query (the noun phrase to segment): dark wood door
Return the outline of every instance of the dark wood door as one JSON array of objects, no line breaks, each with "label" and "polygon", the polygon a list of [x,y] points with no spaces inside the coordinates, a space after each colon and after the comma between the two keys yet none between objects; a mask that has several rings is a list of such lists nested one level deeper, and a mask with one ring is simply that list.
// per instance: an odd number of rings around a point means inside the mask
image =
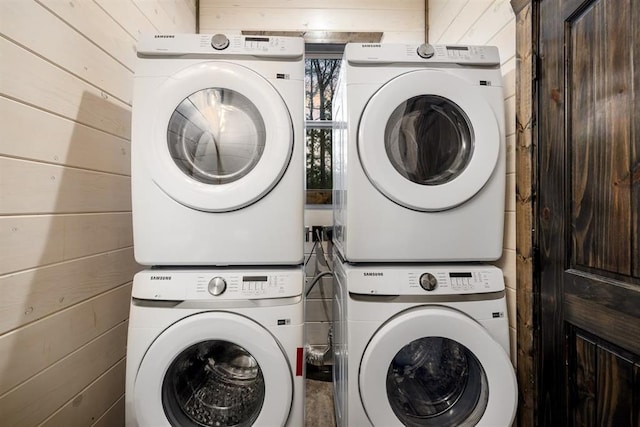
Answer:
[{"label": "dark wood door", "polygon": [[539,313],[539,424],[549,426],[640,426],[640,3],[636,0],[545,0],[539,2],[538,129],[538,235],[539,263],[536,275],[540,292]]}]

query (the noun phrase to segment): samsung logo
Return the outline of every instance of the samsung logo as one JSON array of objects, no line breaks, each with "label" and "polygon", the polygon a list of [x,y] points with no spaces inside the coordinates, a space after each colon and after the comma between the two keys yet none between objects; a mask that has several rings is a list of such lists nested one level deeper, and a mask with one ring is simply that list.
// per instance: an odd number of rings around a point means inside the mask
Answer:
[{"label": "samsung logo", "polygon": [[362,44],[361,46],[364,48],[377,48],[381,47],[381,44]]},{"label": "samsung logo", "polygon": [[173,278],[170,276],[152,276],[151,275],[150,280],[170,280]]},{"label": "samsung logo", "polygon": [[365,272],[363,273],[365,277],[381,277],[383,276],[383,272]]},{"label": "samsung logo", "polygon": [[175,35],[154,35],[154,38],[175,38]]}]

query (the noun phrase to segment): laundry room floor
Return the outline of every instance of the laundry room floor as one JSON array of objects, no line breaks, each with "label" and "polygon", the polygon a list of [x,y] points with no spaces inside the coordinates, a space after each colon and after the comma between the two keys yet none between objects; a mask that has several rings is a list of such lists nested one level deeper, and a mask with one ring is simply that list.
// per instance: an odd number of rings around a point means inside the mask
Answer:
[{"label": "laundry room floor", "polygon": [[305,417],[305,427],[332,427],[336,426],[335,422],[333,398],[333,393],[332,382],[322,381],[307,379],[306,384]]}]

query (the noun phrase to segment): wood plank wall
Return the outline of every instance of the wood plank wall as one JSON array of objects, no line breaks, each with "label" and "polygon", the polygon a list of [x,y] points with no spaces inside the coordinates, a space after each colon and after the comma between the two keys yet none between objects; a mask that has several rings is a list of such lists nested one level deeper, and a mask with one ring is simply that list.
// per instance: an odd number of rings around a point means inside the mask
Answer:
[{"label": "wood plank wall", "polygon": [[248,0],[240,2],[233,0],[200,0],[200,33],[238,33],[242,30],[291,31],[384,32],[383,42],[423,42],[425,38],[426,17],[424,0],[326,0],[322,2],[310,2],[303,0]]},{"label": "wood plank wall", "polygon": [[127,323],[132,275],[141,268],[133,261],[130,191],[130,140],[131,102],[136,39],[142,32],[195,32],[196,0],[1,0],[0,9],[0,243],[0,424],[10,426],[116,426],[124,424],[124,373]]},{"label": "wood plank wall", "polygon": [[515,17],[509,0],[429,0],[429,28],[428,39],[430,43],[437,44],[451,43],[489,45],[494,45],[499,48],[503,78],[505,102],[507,155],[505,207],[505,234],[502,257],[496,264],[503,269],[507,288],[507,298],[509,309],[509,316],[512,362],[516,363],[516,247],[515,193],[516,185],[515,173],[516,129],[515,124],[516,88],[515,84],[516,72],[516,45],[515,41],[516,27]]}]

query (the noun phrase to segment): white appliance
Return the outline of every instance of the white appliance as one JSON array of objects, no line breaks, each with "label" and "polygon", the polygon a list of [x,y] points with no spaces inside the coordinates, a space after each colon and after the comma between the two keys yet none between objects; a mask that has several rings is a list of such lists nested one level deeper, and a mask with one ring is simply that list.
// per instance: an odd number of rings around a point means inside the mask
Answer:
[{"label": "white appliance", "polygon": [[339,427],[386,426],[463,426],[508,427],[513,423],[517,406],[517,388],[514,370],[509,358],[509,338],[504,285],[501,271],[493,266],[475,265],[350,265],[334,262],[334,393],[337,423]]},{"label": "white appliance", "polygon": [[431,262],[496,260],[502,253],[505,188],[505,143],[504,104],[499,56],[496,48],[487,46],[444,46],[389,44],[347,44],[334,104],[334,239],[340,253],[349,262]]},{"label": "white appliance", "polygon": [[143,36],[138,45],[138,59],[134,84],[132,128],[132,196],[135,257],[143,265],[206,265],[299,264],[303,261],[304,151],[303,117],[304,45],[302,38],[233,36],[197,34]]},{"label": "white appliance", "polygon": [[304,314],[302,294],[304,279],[301,267],[275,269],[257,268],[196,270],[190,269],[174,270],[156,269],[139,272],[134,279],[129,324],[126,381],[126,426],[131,427],[248,425],[265,426],[302,426],[304,422]]}]

